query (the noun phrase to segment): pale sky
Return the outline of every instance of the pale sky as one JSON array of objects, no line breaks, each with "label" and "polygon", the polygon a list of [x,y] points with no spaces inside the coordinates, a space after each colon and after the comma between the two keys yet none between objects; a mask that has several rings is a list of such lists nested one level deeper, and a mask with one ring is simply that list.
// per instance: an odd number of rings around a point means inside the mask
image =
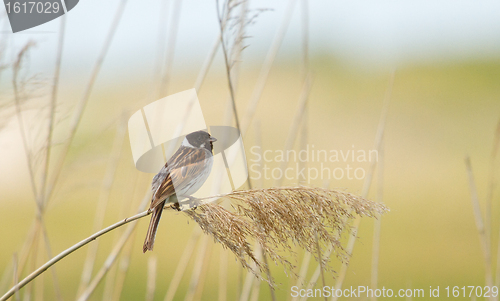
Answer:
[{"label": "pale sky", "polygon": [[[448,61],[500,56],[500,1],[429,0],[409,1],[384,0],[378,1],[342,1],[308,0],[310,25],[310,53],[329,53],[346,61],[372,65],[386,65],[427,61]],[[160,9],[160,0],[129,0],[106,62],[126,72],[129,66],[151,68],[157,51]],[[117,7],[119,0],[81,0],[77,6],[67,14],[67,30],[63,64],[75,71],[87,72],[101,47]],[[185,0],[182,4],[175,59],[176,66],[184,66],[188,62],[202,62],[218,32],[215,10],[215,1],[199,0]],[[247,60],[262,59],[270,45],[284,15],[288,1],[275,1],[253,0],[250,7],[273,9],[260,15],[256,23],[249,29],[249,47],[244,54]],[[12,49],[17,49],[30,38],[39,42],[30,62],[36,70],[49,71],[53,66],[60,20],[56,20],[15,35],[4,30],[2,36],[10,39]],[[298,57],[300,53],[301,21],[300,16],[301,4],[300,0],[295,8],[291,23],[284,41],[281,54]]]}]

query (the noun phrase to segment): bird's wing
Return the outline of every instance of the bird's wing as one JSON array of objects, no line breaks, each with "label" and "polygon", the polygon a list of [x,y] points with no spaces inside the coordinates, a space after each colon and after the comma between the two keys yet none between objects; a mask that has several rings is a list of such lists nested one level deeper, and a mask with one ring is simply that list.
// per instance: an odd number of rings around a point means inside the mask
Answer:
[{"label": "bird's wing", "polygon": [[166,199],[175,193],[175,188],[180,189],[196,178],[199,173],[203,172],[205,165],[206,151],[202,149],[189,148],[181,146],[178,150],[168,161],[162,169],[155,177],[152,184],[153,196],[150,208],[156,207]]}]

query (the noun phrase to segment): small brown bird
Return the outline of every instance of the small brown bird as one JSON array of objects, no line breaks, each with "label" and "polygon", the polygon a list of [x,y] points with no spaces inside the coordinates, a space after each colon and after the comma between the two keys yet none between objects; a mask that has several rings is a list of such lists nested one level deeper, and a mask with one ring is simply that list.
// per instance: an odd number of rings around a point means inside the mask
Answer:
[{"label": "small brown bird", "polygon": [[153,212],[143,247],[143,252],[153,249],[156,233],[163,209],[166,202],[172,202],[177,210],[179,210],[178,198],[183,197],[188,197],[197,191],[204,183],[208,177],[211,171],[213,163],[213,142],[218,140],[210,135],[210,134],[204,131],[197,131],[187,135],[179,148],[159,172],[152,180],[152,189],[153,193],[150,208]]}]

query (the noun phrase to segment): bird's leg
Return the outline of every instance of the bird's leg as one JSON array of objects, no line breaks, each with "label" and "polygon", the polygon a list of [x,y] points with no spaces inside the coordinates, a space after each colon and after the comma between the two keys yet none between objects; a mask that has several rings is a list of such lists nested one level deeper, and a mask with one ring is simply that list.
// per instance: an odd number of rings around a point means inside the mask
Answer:
[{"label": "bird's leg", "polygon": [[174,203],[173,202],[172,208],[178,211],[182,211],[181,210],[180,206],[178,202]]}]

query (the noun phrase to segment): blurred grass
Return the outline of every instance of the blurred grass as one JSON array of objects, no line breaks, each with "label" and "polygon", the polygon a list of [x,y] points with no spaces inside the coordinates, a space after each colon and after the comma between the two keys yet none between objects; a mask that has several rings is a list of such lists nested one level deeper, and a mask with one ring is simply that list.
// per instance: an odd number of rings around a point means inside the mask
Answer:
[{"label": "blurred grass", "polygon": [[[382,219],[379,273],[379,286],[396,289],[411,287],[482,285],[484,274],[479,242],[475,228],[463,160],[466,153],[471,156],[480,196],[484,198],[489,160],[494,130],[500,114],[500,61],[481,61],[447,65],[430,65],[410,66],[396,71],[392,100],[387,121],[385,140],[385,202],[392,211]],[[56,190],[55,200],[45,216],[54,254],[90,235],[101,180],[104,174],[118,118],[124,109],[131,113],[150,102],[147,80],[131,76],[127,79],[113,84],[97,84],[68,158],[69,164],[62,174],[63,180]],[[329,57],[318,57],[313,61],[314,81],[309,105],[309,142],[317,149],[371,149],[390,72],[354,70]],[[264,149],[282,150],[295,110],[301,85],[298,66],[293,62],[281,60],[271,73],[255,117],[261,122]],[[0,251],[0,272],[6,267],[24,240],[35,213],[28,180],[21,172],[1,170],[1,177],[19,177],[19,185],[1,188],[0,195],[7,196],[0,205],[0,236],[3,242]],[[155,252],[158,257],[156,300],[163,300],[169,282],[193,227],[182,214],[168,212],[160,224]],[[363,220],[344,287],[370,284],[372,220]],[[144,298],[148,255],[143,255],[140,249],[148,222],[141,219],[121,300],[135,300]],[[215,125],[223,118],[227,96],[223,72],[216,69],[208,78],[199,96],[207,124]],[[134,169],[129,146],[125,143],[105,220],[106,225],[118,220],[125,197],[132,191],[131,174],[139,172]],[[74,298],[86,252],[85,248],[63,260],[57,267],[65,299]],[[236,98],[239,110],[244,111],[255,82],[257,70],[244,64]],[[207,300],[217,297],[218,247],[213,250],[203,296]],[[271,270],[278,283],[284,283],[277,292],[278,300],[285,300],[289,294],[287,283],[296,283],[283,274],[282,268],[273,266]],[[129,213],[135,210],[150,182],[152,175],[140,174]],[[196,75],[182,72],[171,84],[171,94],[191,88]],[[114,234],[101,238],[96,266],[100,268],[112,246]],[[361,193],[362,180],[332,180],[332,187],[343,187],[354,193]],[[237,262],[229,260],[228,301],[235,295]],[[249,151],[255,139],[251,130],[245,139],[248,160],[253,157]],[[190,272],[189,267],[178,291],[185,292],[189,284]],[[45,277],[46,295],[49,300],[53,297],[50,277]],[[493,217],[493,238],[498,237],[499,219]],[[269,300],[269,290],[263,286],[260,300]],[[93,295],[93,301],[101,298],[103,284]],[[332,169],[346,164],[326,163]],[[499,204],[494,204],[494,217],[498,216]],[[359,167],[368,168],[368,163],[352,163]],[[327,284],[333,285],[335,281],[327,274]],[[315,180],[310,185],[321,186],[322,180]],[[177,293],[177,300],[182,300],[185,294]],[[278,163],[268,163],[271,168],[278,167]],[[269,179],[264,185],[271,186],[273,181]]]}]

